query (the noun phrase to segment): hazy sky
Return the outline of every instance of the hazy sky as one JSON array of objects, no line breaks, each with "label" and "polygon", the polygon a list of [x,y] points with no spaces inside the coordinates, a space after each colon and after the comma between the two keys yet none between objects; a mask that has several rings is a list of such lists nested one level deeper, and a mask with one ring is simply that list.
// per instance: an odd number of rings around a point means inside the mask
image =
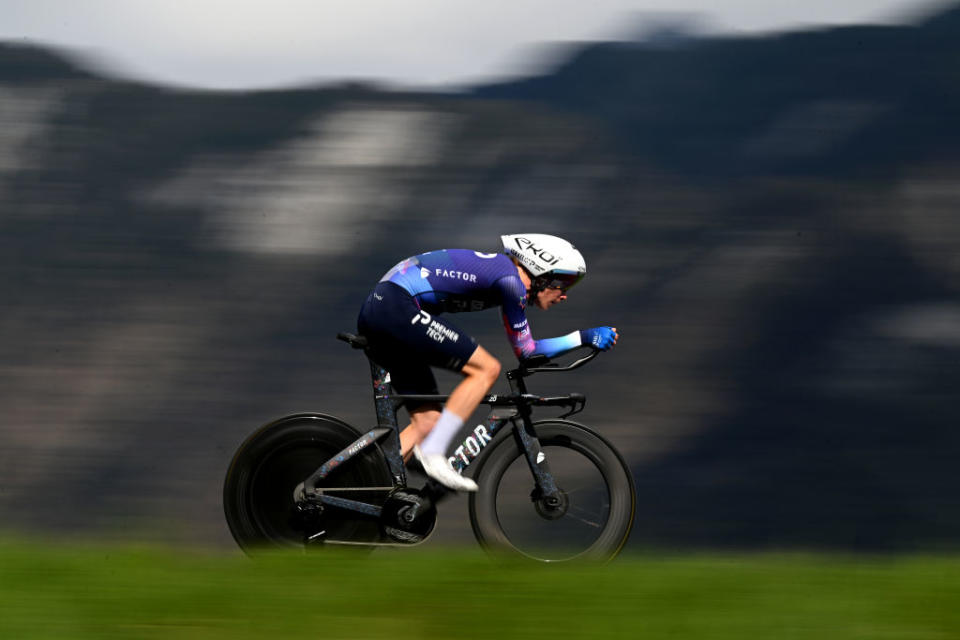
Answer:
[{"label": "hazy sky", "polygon": [[337,79],[385,79],[401,84],[432,84],[464,82],[522,71],[536,65],[545,53],[537,44],[586,40],[620,39],[640,33],[665,13],[699,15],[703,24],[713,32],[783,30],[808,25],[896,22],[938,6],[935,0],[252,0],[0,0],[0,40],[65,46],[100,59],[116,72],[154,82],[213,88],[263,88]]}]

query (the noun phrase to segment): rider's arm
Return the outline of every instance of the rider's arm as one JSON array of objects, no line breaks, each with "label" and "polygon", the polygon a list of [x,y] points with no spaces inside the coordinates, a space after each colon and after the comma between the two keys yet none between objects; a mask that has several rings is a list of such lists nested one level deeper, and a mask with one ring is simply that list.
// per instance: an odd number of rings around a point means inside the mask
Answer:
[{"label": "rider's arm", "polygon": [[558,337],[541,339],[533,341],[535,346],[532,352],[521,357],[526,358],[536,355],[543,355],[552,358],[572,350],[582,345],[581,331],[574,331],[569,334]]},{"label": "rider's arm", "polygon": [[583,344],[583,332],[577,331],[559,337],[534,340],[529,325],[525,312],[526,298],[526,289],[519,277],[508,277],[499,281],[503,292],[502,316],[505,328],[515,354],[521,360],[537,355],[544,355],[551,358],[575,349]]}]

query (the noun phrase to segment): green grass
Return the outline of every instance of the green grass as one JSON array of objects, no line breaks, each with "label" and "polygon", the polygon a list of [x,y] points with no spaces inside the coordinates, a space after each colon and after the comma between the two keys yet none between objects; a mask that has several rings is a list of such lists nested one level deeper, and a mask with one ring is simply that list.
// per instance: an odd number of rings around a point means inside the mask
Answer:
[{"label": "green grass", "polygon": [[608,566],[549,566],[494,562],[478,551],[422,549],[380,551],[368,556],[345,553],[266,556],[253,561],[237,554],[203,554],[150,548],[85,546],[72,548],[19,542],[0,542],[0,635],[1,639],[68,638],[285,638],[353,639],[358,638],[633,638],[828,639],[839,638],[932,640],[960,637],[960,557],[899,556],[869,559],[820,555],[756,555],[623,556]]}]

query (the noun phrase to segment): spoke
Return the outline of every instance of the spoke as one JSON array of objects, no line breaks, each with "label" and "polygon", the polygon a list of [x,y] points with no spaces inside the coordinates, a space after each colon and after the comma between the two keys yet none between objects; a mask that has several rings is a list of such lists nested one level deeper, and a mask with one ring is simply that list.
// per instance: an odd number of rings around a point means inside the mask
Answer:
[{"label": "spoke", "polygon": [[[568,495],[570,495],[582,492],[600,492],[599,485],[591,485],[585,486],[569,489],[564,485],[561,489]],[[607,490],[606,485],[603,485],[604,491],[606,494]]]},{"label": "spoke", "polygon": [[[566,516],[584,523],[595,528],[602,528],[602,523],[598,523],[588,519],[584,516],[591,516],[595,515],[581,508],[572,506],[568,508]],[[586,515],[574,515],[571,511],[575,511]]]}]

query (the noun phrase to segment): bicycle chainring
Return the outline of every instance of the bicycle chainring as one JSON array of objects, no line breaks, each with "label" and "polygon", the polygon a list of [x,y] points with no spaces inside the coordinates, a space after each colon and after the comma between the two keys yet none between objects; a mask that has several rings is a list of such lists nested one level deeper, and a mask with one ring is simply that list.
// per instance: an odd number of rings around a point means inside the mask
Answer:
[{"label": "bicycle chainring", "polygon": [[437,511],[435,505],[418,490],[410,488],[397,489],[388,496],[382,508],[381,517],[381,527],[385,536],[394,541],[405,544],[415,544],[421,542],[427,538],[433,530],[436,523]]}]

